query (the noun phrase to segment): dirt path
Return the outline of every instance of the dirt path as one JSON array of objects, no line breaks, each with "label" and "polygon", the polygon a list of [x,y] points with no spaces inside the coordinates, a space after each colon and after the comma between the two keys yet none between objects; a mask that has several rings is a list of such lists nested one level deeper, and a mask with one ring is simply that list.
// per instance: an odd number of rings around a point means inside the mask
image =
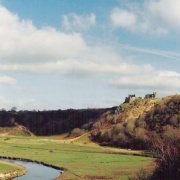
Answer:
[{"label": "dirt path", "polygon": [[84,134],[78,137],[66,139],[62,139],[58,140],[58,142],[70,144],[72,143],[77,145],[89,147],[97,147],[99,148],[108,150],[110,152],[114,153],[127,154],[131,154],[129,155],[134,154],[141,155],[145,152],[142,150],[137,150],[125,149],[117,148],[113,147],[101,146],[98,144],[91,141],[87,142],[89,143],[84,144],[84,143],[80,141],[76,141],[84,137],[85,136],[86,136],[90,133],[85,133],[87,134]]}]

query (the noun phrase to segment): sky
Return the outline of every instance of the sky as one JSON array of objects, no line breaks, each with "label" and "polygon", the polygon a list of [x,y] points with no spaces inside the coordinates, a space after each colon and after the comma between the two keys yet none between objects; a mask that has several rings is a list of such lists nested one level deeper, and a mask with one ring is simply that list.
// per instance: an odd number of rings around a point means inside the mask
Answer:
[{"label": "sky", "polygon": [[157,92],[159,97],[177,94],[180,92],[180,0],[91,0],[89,1],[81,0],[0,0],[0,109],[4,108],[7,110],[17,106],[17,110],[42,110],[71,109],[100,108],[116,106],[124,102],[125,97],[129,94],[136,94],[137,97],[143,97],[149,93]]}]

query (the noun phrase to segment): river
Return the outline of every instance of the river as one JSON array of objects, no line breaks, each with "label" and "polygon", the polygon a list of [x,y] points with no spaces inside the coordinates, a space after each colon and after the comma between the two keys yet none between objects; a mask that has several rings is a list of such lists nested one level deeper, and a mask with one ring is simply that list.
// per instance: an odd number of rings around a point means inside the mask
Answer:
[{"label": "river", "polygon": [[14,179],[17,180],[51,180],[59,176],[64,171],[53,169],[55,168],[48,167],[41,164],[40,164],[29,162],[15,160],[5,159],[0,159],[2,161],[3,161],[20,165],[26,168],[27,173],[23,176]]}]

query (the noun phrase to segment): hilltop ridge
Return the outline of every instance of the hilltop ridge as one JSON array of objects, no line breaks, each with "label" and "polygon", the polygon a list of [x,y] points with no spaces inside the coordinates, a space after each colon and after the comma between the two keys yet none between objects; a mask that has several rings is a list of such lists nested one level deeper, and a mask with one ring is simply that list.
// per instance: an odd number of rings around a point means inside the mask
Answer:
[{"label": "hilltop ridge", "polygon": [[157,98],[153,99],[136,99],[130,103],[126,103],[122,104],[118,107],[118,114],[117,112],[99,120],[99,122],[104,122],[104,125],[100,126],[98,130],[97,129],[91,133],[92,135],[92,139],[97,142],[101,144],[128,148],[139,149],[146,149],[150,145],[151,141],[155,136],[160,137],[164,134],[169,132],[174,129],[180,129],[180,95],[176,95],[174,96],[170,96],[160,99]]},{"label": "hilltop ridge", "polygon": [[147,149],[153,136],[161,136],[164,132],[168,132],[172,129],[179,129],[180,125],[180,94],[163,98],[137,98],[128,103],[124,103],[115,107],[104,109],[93,109],[73,110],[75,109],[52,111],[21,111],[14,113],[6,111],[0,111],[0,134],[21,135],[41,135],[39,136],[60,135],[66,133],[65,138],[74,138],[87,133],[89,140],[104,145],[136,149]]}]

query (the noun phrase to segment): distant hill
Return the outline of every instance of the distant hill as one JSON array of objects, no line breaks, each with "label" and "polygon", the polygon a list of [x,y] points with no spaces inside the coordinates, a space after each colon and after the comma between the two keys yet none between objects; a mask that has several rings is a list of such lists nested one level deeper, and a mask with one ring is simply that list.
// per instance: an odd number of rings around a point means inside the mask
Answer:
[{"label": "distant hill", "polygon": [[[68,109],[70,110],[44,111],[22,111],[16,112],[8,111],[2,110],[4,111],[0,111],[0,129],[1,129],[0,133],[4,132],[3,129],[8,129],[10,132],[10,129],[14,130],[15,129],[20,129],[16,127],[21,127],[32,133],[28,133],[26,134],[42,135],[40,136],[55,135],[70,132],[75,128],[79,128],[84,129],[86,131],[90,130],[93,125],[101,115],[105,112],[109,110],[110,109],[84,109],[80,110]],[[13,132],[16,134],[19,134],[17,133]]]},{"label": "distant hill", "polygon": [[105,109],[85,109],[77,110],[71,109],[67,110],[47,111],[21,111],[17,112],[5,111],[0,111],[0,132],[1,134],[5,133],[17,135],[35,135],[40,136],[57,135],[67,133],[69,138],[77,137],[88,132],[91,140],[102,145],[114,146],[135,149],[147,149],[151,144],[151,140],[154,138],[160,138],[171,133],[173,129],[180,129],[180,95],[176,95],[174,96],[169,96],[161,99],[157,98],[151,99],[142,99],[138,98],[128,103],[124,103],[119,106]]}]

